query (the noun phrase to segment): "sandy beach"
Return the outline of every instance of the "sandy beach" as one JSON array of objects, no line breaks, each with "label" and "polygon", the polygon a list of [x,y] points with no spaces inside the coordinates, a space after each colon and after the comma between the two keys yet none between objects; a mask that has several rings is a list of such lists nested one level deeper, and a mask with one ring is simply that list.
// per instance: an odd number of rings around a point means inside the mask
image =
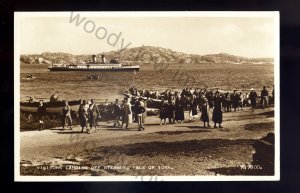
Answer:
[{"label": "sandy beach", "polygon": [[[229,112],[223,113],[223,128],[203,128],[199,118],[189,123],[187,111],[185,115],[185,123],[159,125],[159,117],[147,117],[145,125],[146,131],[138,131],[136,122],[132,124],[128,130],[112,127],[112,122],[99,123],[101,128],[94,130],[91,134],[81,133],[81,128],[77,125],[72,130],[56,128],[40,131],[28,131],[20,133],[20,154],[21,166],[20,171],[21,175],[87,175],[98,176],[121,175],[156,175],[160,176],[171,175],[251,175],[246,170],[242,170],[239,166],[252,163],[253,144],[268,133],[274,131],[274,107],[263,109],[257,109],[253,112],[250,108],[235,112]],[[256,175],[264,175],[264,170],[254,170]]]}]

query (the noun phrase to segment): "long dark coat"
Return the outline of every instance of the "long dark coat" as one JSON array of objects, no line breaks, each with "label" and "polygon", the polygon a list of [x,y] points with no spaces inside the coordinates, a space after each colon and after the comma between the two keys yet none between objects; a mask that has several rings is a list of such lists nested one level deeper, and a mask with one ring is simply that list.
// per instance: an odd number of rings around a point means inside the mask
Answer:
[{"label": "long dark coat", "polygon": [[160,110],[160,119],[165,119],[169,117],[168,114],[168,107],[169,109],[168,105],[169,107],[168,103],[164,102],[165,103],[162,103]]},{"label": "long dark coat", "polygon": [[232,97],[232,104],[233,108],[237,108],[239,106],[240,96],[237,94],[233,94]]},{"label": "long dark coat", "polygon": [[255,91],[251,91],[249,95],[250,101],[251,101],[251,105],[252,107],[256,107],[256,105],[257,93]]},{"label": "long dark coat", "polygon": [[222,122],[222,109],[221,111],[222,103],[222,99],[220,97],[216,97],[214,100],[214,107],[213,111],[212,120],[214,123],[217,123],[221,124]]},{"label": "long dark coat", "polygon": [[192,100],[191,102],[191,106],[192,116],[194,116],[198,114],[197,109],[198,104],[196,100]]},{"label": "long dark coat", "polygon": [[201,113],[200,120],[204,122],[209,122],[209,118],[208,111],[209,107],[207,102],[203,102],[201,106]]},{"label": "long dark coat", "polygon": [[86,105],[81,104],[79,107],[78,113],[79,115],[80,123],[81,127],[85,127],[87,126],[88,116],[88,106]]},{"label": "long dark coat", "polygon": [[183,100],[176,100],[175,105],[175,120],[184,120],[184,104]]}]

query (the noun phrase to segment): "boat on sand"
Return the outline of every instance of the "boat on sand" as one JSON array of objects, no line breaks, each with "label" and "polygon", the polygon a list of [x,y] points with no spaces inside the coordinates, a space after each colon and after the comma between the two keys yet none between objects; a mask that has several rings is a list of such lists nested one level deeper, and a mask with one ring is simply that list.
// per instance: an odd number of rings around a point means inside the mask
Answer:
[{"label": "boat on sand", "polygon": [[[65,102],[63,101],[57,101],[53,102],[44,102],[44,103],[46,110],[47,113],[62,113],[62,109],[65,104]],[[21,112],[34,113],[36,113],[38,108],[39,102],[32,102],[28,101],[30,102],[20,102],[20,108]],[[70,100],[72,101],[68,101],[68,103],[72,110],[78,111],[81,100]]]}]

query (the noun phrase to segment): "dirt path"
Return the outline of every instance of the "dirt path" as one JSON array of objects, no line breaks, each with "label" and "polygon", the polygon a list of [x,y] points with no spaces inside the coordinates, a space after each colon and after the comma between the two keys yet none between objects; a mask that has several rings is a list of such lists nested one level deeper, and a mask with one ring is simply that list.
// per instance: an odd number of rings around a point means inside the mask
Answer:
[{"label": "dirt path", "polygon": [[[206,128],[202,128],[202,122],[197,121],[176,124],[158,125],[159,121],[158,117],[146,117],[146,131],[137,131],[137,124],[132,124],[128,130],[112,128],[112,123],[101,123],[100,129],[92,134],[80,133],[81,128],[77,126],[72,130],[67,130],[61,131],[60,128],[54,128],[50,130],[38,131],[29,131],[20,133],[21,167],[21,175],[137,175],[215,175],[220,174],[231,175],[235,175],[233,170],[237,165],[250,164],[252,160],[252,145],[255,141],[270,132],[274,132],[274,108],[258,109],[253,112],[248,108],[241,111],[235,112],[223,113],[224,121],[222,129]],[[57,169],[40,169],[40,165],[64,167]],[[152,170],[146,167],[153,166]]]}]

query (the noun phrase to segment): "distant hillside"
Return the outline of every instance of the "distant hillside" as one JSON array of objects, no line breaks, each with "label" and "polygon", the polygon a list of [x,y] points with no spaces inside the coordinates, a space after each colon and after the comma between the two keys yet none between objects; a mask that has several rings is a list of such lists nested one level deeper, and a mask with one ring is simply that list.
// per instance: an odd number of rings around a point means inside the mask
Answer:
[{"label": "distant hillside", "polygon": [[[236,64],[251,63],[264,64],[269,63],[273,63],[273,58],[249,58],[237,56],[232,55],[224,53],[205,55],[201,55],[189,54],[173,51],[174,50],[159,47],[147,46],[143,46],[122,50],[121,52],[115,51],[100,53],[96,54],[99,59],[100,59],[101,54],[104,54],[108,60],[115,59],[119,59],[123,63],[137,63],[142,64],[165,63],[192,63],[196,64],[201,63],[214,63],[219,64],[229,63]],[[35,64],[39,64],[43,63],[47,64],[56,63],[63,63],[67,64],[72,63],[76,63],[80,61],[84,62],[92,59],[90,55],[74,55],[60,52],[56,53],[45,52],[41,54],[29,55],[21,55],[20,60],[26,63]]]}]

